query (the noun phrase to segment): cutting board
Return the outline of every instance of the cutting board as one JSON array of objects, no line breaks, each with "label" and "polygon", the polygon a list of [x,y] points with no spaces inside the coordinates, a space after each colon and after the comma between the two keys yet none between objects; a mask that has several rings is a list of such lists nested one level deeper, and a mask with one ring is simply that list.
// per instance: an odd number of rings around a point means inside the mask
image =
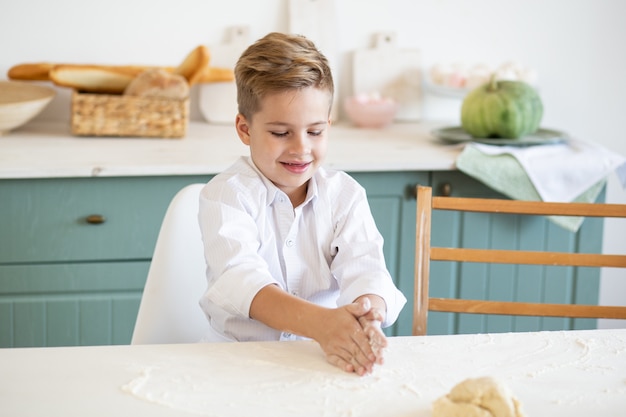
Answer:
[{"label": "cutting board", "polygon": [[374,34],[374,47],[354,51],[353,60],[353,94],[372,94],[377,93],[383,96],[395,99],[399,104],[399,110],[396,116],[395,121],[416,121],[421,118],[422,86],[422,75],[420,51],[415,49],[401,49],[397,47],[396,33],[390,32]]},{"label": "cutting board", "polygon": [[[210,123],[221,124],[233,124],[237,113],[236,85],[234,81],[230,82],[222,82],[204,83],[199,86],[199,105],[200,111],[205,119]],[[209,51],[211,55],[210,65],[214,67],[224,67],[234,69],[236,63],[242,52],[249,46],[250,40],[250,34],[249,27],[245,26],[235,26],[228,29],[226,42],[219,44],[208,45]]]},{"label": "cutting board", "polygon": [[335,93],[331,117],[333,120],[337,118],[338,105],[337,107],[338,87],[338,82],[339,74],[337,70],[337,45],[336,15],[335,4],[333,0],[289,0],[288,5],[288,27],[289,33],[303,35],[315,43],[316,47],[325,55],[328,60],[332,72],[335,89]]}]

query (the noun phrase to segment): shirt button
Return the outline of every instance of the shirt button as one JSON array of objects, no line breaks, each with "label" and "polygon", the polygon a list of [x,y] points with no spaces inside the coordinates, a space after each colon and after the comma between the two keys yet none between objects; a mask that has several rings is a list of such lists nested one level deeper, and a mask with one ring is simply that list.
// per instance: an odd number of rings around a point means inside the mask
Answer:
[{"label": "shirt button", "polygon": [[295,242],[291,239],[288,239],[286,242],[286,246],[289,247],[290,247],[294,246]]}]

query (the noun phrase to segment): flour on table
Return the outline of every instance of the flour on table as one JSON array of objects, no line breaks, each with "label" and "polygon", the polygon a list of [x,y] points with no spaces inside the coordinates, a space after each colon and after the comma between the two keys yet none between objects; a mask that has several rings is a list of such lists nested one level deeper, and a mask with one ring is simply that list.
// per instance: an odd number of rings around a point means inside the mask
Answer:
[{"label": "flour on table", "polygon": [[[520,402],[528,416],[563,415],[574,417],[594,415],[622,416],[612,411],[626,409],[626,332],[596,338],[584,337],[585,332],[562,332],[515,333],[496,335],[433,336],[412,338],[391,337],[385,355],[385,364],[375,367],[372,374],[362,377],[344,372],[328,363],[320,346],[312,341],[207,344],[146,347],[127,367],[127,378],[119,387],[137,400],[169,408],[174,416],[186,413],[208,417],[238,417],[250,415],[262,417],[302,416],[331,417],[441,417],[447,414],[433,414],[434,403],[460,381],[476,376],[487,376],[502,383],[482,390],[504,398],[505,409],[514,409],[513,414],[495,414],[499,417],[507,415],[521,417]],[[575,380],[577,391],[564,382],[578,377],[582,370],[586,376]],[[437,408],[456,405],[449,399],[438,402]],[[458,340],[467,348],[460,353],[456,344]],[[517,410],[509,389],[519,400]],[[459,391],[470,387],[463,385],[450,398],[456,398]],[[463,417],[473,416],[464,412]]]},{"label": "flour on table", "polygon": [[[362,377],[343,371],[327,362],[318,343],[302,341],[276,344],[259,344],[252,349],[241,343],[227,343],[216,346],[209,352],[203,352],[201,343],[193,355],[179,356],[164,355],[150,360],[149,365],[132,364],[133,370],[137,376],[121,387],[123,391],[138,399],[200,416],[215,417],[239,417],[247,415],[268,416],[317,416],[322,417],[384,415],[389,409],[388,400],[399,413],[393,415],[406,415],[415,409],[415,402],[402,400],[416,397],[415,388],[410,385],[411,378],[406,374],[384,366],[377,366],[372,374]],[[296,403],[282,396],[286,391],[300,400]],[[293,351],[289,344],[299,344],[302,349]],[[280,402],[268,401],[268,398],[281,398]],[[239,352],[247,348],[245,356]],[[281,412],[276,415],[278,406]]]}]

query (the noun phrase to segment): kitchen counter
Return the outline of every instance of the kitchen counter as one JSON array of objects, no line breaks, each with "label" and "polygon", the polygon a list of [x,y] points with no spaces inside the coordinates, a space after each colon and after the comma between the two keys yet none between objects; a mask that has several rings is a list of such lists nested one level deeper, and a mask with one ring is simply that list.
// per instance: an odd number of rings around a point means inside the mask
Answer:
[{"label": "kitchen counter", "polygon": [[[69,124],[60,122],[33,122],[0,138],[0,179],[84,177],[168,176],[177,175],[209,175],[218,173],[225,169],[240,155],[248,154],[247,148],[237,138],[234,127],[227,125],[213,125],[202,122],[190,122],[186,137],[179,139],[147,138],[116,138],[80,137],[71,135]],[[442,125],[435,123],[401,123],[380,130],[358,129],[345,124],[338,124],[331,127],[331,137],[326,166],[352,172],[413,171],[439,171],[452,170],[460,147],[440,144],[429,132]]]}]

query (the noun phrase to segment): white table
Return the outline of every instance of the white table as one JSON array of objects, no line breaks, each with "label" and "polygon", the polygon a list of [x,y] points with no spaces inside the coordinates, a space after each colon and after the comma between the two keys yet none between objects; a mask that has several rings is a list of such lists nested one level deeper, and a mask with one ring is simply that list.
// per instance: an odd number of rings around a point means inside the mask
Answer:
[{"label": "white table", "polygon": [[345,373],[327,364],[319,346],[313,342],[272,342],[250,343],[0,349],[0,416],[178,416],[195,415],[218,416],[430,416],[432,402],[467,377],[492,376],[507,386],[522,403],[527,416],[574,417],[604,416],[619,417],[626,414],[626,329],[584,331],[390,338],[385,364],[376,368],[373,374],[363,377]]}]

